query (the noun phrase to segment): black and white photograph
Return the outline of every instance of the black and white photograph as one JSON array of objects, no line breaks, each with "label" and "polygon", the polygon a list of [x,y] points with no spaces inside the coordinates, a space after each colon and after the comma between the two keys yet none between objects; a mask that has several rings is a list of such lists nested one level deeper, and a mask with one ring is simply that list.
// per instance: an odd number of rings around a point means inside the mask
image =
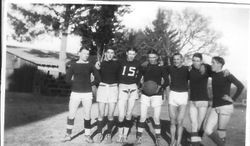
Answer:
[{"label": "black and white photograph", "polygon": [[52,2],[34,1],[30,0],[25,2],[4,0],[2,19],[1,80],[1,145],[7,146],[135,146],[246,146],[250,144],[248,140],[250,132],[249,115],[247,96],[249,65],[250,11],[250,3],[239,2],[211,1],[70,1],[57,0]]}]

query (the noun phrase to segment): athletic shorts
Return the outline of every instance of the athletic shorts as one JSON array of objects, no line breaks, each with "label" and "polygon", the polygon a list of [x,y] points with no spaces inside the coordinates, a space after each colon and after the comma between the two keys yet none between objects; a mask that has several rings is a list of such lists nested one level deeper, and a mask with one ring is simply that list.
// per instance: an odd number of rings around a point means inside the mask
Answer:
[{"label": "athletic shorts", "polygon": [[208,107],[208,103],[210,102],[206,101],[190,101],[190,107]]},{"label": "athletic shorts", "polygon": [[170,90],[169,97],[169,104],[175,106],[186,105],[188,102],[188,92],[178,92]]},{"label": "athletic shorts", "polygon": [[216,113],[220,114],[229,115],[231,115],[233,113],[234,109],[233,104],[229,104],[231,105],[225,105],[212,108],[216,111]]},{"label": "athletic shorts", "polygon": [[149,107],[149,106],[156,107],[161,106],[163,102],[162,97],[162,95],[157,95],[149,96],[142,94],[141,97],[141,102],[140,100],[141,104],[145,104],[146,105]]},{"label": "athletic shorts", "polygon": [[128,100],[129,98],[134,99],[136,99],[134,100],[138,99],[138,88],[136,84],[119,84],[119,97],[118,95],[119,100]]},{"label": "athletic shorts", "polygon": [[84,101],[82,102],[87,101],[91,100],[92,102],[93,96],[92,92],[80,93],[82,92],[71,92],[70,96],[70,100],[73,101]]},{"label": "athletic shorts", "polygon": [[102,81],[99,85],[98,89],[97,90],[97,102],[108,103],[113,103],[117,102],[118,96],[118,85],[116,84],[110,84],[102,83]]}]

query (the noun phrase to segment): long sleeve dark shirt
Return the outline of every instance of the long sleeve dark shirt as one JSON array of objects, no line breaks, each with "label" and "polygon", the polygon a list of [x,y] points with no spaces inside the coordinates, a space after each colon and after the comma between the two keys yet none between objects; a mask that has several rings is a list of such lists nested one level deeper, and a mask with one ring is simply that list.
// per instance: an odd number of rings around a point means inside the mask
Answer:
[{"label": "long sleeve dark shirt", "polygon": [[[92,92],[92,88],[91,87],[94,83],[95,85],[98,84],[100,81],[100,76],[97,70],[92,64],[88,63],[79,63],[73,62],[67,71],[66,76],[66,82],[70,84],[71,84],[71,90],[74,92],[84,92],[82,93],[88,92]],[[93,73],[95,79],[93,83],[91,83],[91,73]],[[72,79],[73,76],[73,81]]]},{"label": "long sleeve dark shirt", "polygon": [[242,83],[231,74],[225,77],[223,72],[219,72],[217,73],[213,73],[212,76],[212,81],[213,99],[213,107],[216,107],[225,105],[232,104],[232,103],[223,99],[223,96],[226,95],[230,96],[231,83],[232,83],[237,87],[237,91],[236,92],[232,97],[232,98],[234,101],[238,98],[242,91],[244,87]]}]

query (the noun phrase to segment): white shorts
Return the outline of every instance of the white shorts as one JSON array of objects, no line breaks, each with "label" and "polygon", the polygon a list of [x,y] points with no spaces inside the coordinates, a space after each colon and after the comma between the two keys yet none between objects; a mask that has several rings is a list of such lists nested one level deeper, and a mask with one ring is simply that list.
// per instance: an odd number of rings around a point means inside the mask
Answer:
[{"label": "white shorts", "polygon": [[202,107],[208,107],[209,101],[190,101],[190,108],[193,107],[197,108]]},{"label": "white shorts", "polygon": [[135,99],[138,99],[138,88],[136,84],[119,84],[119,100],[128,100],[129,98],[137,100]]},{"label": "white shorts", "polygon": [[149,106],[156,107],[161,106],[163,102],[162,97],[161,95],[157,95],[149,96],[142,94],[141,97],[141,104],[144,104],[148,106],[149,108]]},{"label": "white shorts", "polygon": [[97,90],[97,102],[108,103],[113,103],[117,102],[118,96],[118,85],[116,84],[110,84],[102,83],[102,81],[99,85],[98,89]]},{"label": "white shorts", "polygon": [[188,92],[178,92],[170,90],[169,97],[169,104],[175,106],[186,105],[188,102]]},{"label": "white shorts", "polygon": [[91,100],[92,102],[93,96],[92,92],[80,93],[82,92],[71,92],[70,96],[70,100],[73,101],[84,101],[82,102],[86,101],[90,101]]},{"label": "white shorts", "polygon": [[226,115],[231,115],[233,113],[234,109],[234,108],[233,104],[229,104],[231,105],[225,105],[212,108],[212,110],[215,110],[217,112],[215,113]]}]

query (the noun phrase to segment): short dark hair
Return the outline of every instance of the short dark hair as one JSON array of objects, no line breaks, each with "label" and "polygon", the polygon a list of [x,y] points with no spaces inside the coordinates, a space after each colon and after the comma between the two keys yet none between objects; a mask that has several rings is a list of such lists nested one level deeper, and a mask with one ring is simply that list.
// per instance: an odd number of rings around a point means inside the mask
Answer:
[{"label": "short dark hair", "polygon": [[217,62],[221,64],[222,64],[223,67],[225,63],[225,61],[222,57],[218,56],[215,56],[211,59],[213,59]]},{"label": "short dark hair", "polygon": [[203,58],[201,53],[196,53],[193,55],[193,59],[195,57],[200,58],[201,61]]},{"label": "short dark hair", "polygon": [[91,49],[84,46],[82,46],[79,51],[80,52],[83,50],[91,51],[89,50]]},{"label": "short dark hair", "polygon": [[151,49],[146,53],[148,54],[152,54],[159,55],[157,51],[153,49]]},{"label": "short dark hair", "polygon": [[135,51],[137,54],[137,49],[134,47],[130,47],[125,51],[127,52],[131,51]]},{"label": "short dark hair", "polygon": [[173,54],[173,58],[175,56],[181,56],[179,57],[183,58],[183,55],[181,53],[177,52]]}]

